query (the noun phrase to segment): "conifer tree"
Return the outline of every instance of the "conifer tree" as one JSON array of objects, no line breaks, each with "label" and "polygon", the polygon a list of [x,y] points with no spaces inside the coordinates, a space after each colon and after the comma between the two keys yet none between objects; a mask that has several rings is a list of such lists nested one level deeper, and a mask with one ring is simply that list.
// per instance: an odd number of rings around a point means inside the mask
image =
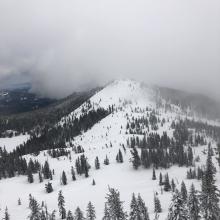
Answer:
[{"label": "conifer tree", "polygon": [[40,207],[38,203],[33,197],[29,197],[30,201],[29,202],[29,206],[31,210],[31,214],[27,217],[31,220],[36,220],[40,219],[41,215],[41,211]]},{"label": "conifer tree", "polygon": [[62,183],[63,185],[67,185],[67,179],[65,171],[63,171],[62,174]]},{"label": "conifer tree", "polygon": [[8,212],[8,208],[6,207],[4,214],[4,216],[3,220],[10,220],[10,216]]},{"label": "conifer tree", "polygon": [[72,180],[75,181],[76,180],[75,173],[73,166],[71,168],[71,172]]},{"label": "conifer tree", "polygon": [[159,178],[159,185],[162,186],[163,184],[163,180],[162,173],[160,173]]},{"label": "conifer tree", "polygon": [[21,204],[21,199],[19,197],[18,202],[19,207]]},{"label": "conifer tree", "polygon": [[48,161],[45,161],[45,163],[42,171],[45,179],[49,179],[50,177],[50,170]]},{"label": "conifer tree", "polygon": [[153,168],[152,180],[156,180],[155,168]]},{"label": "conifer tree", "polygon": [[104,163],[105,165],[109,165],[109,160],[106,154],[106,157],[104,161]]},{"label": "conifer tree", "polygon": [[119,148],[119,151],[116,157],[116,161],[119,163],[123,163],[123,156],[121,151]]},{"label": "conifer tree", "polygon": [[45,184],[45,188],[47,193],[49,193],[53,192],[53,190],[52,183],[48,182],[49,183]]},{"label": "conifer tree", "polygon": [[102,219],[103,220],[111,220],[111,217],[108,205],[107,204],[106,202],[105,204],[104,211],[104,215]]},{"label": "conifer tree", "polygon": [[65,201],[63,195],[62,196],[62,191],[59,191],[58,198],[58,206],[61,219],[65,219],[66,217],[66,216]]},{"label": "conifer tree", "polygon": [[186,204],[183,200],[180,192],[176,189],[173,195],[173,196],[169,210],[167,220],[187,220],[189,219],[188,212],[186,205]]},{"label": "conifer tree", "polygon": [[200,215],[200,206],[198,197],[197,192],[195,189],[194,185],[192,183],[190,190],[188,198],[188,202],[189,218],[191,220],[199,220],[201,218]]},{"label": "conifer tree", "polygon": [[74,219],[73,215],[71,211],[68,211],[66,220],[74,220]]},{"label": "conifer tree", "polygon": [[219,200],[219,190],[218,190],[216,185],[215,184],[215,177],[216,169],[213,164],[212,159],[212,152],[211,147],[209,144],[208,150],[208,154],[206,164],[206,168],[202,178],[202,189],[200,197],[201,205],[201,209],[203,217],[207,220],[216,220],[220,219],[220,215]]},{"label": "conifer tree", "polygon": [[169,180],[169,177],[168,172],[165,176],[164,189],[164,191],[169,191],[171,188]]},{"label": "conifer tree", "polygon": [[94,179],[93,178],[92,184],[93,186],[97,184],[96,183]]},{"label": "conifer tree", "polygon": [[131,201],[130,206],[130,210],[129,219],[132,220],[136,220],[141,219],[141,215],[137,201],[137,200],[134,193],[133,192]]},{"label": "conifer tree", "polygon": [[147,207],[146,206],[143,200],[140,195],[139,193],[138,195],[137,201],[138,205],[138,208],[141,214],[141,220],[150,220]]},{"label": "conifer tree", "polygon": [[34,181],[33,175],[31,170],[29,168],[27,172],[28,181],[29,183],[33,183]]},{"label": "conifer tree", "polygon": [[134,169],[136,169],[137,170],[141,164],[141,161],[137,150],[134,146],[131,151],[132,159],[131,159]]},{"label": "conifer tree", "polygon": [[43,180],[41,172],[39,170],[38,176],[39,174],[39,181],[40,183],[44,181]]},{"label": "conifer tree", "polygon": [[181,195],[184,202],[187,202],[187,191],[184,181],[182,181],[181,186]]},{"label": "conifer tree", "polygon": [[98,157],[96,157],[95,160],[95,167],[96,169],[100,169],[100,165]]},{"label": "conifer tree", "polygon": [[124,220],[125,220],[127,215],[125,211],[124,213],[123,207],[123,203],[120,199],[120,194],[117,189],[111,188],[109,186],[109,192],[106,197],[107,201],[106,203],[111,217],[111,219]]},{"label": "conifer tree", "polygon": [[154,195],[154,212],[157,213],[161,213],[162,211],[161,204],[159,199],[157,195]]},{"label": "conifer tree", "polygon": [[173,178],[171,181],[171,186],[172,192],[175,192],[176,186]]},{"label": "conifer tree", "polygon": [[96,219],[96,215],[95,208],[91,202],[89,202],[87,206],[87,210],[85,211],[87,211],[86,218],[88,220],[95,220]]},{"label": "conifer tree", "polygon": [[84,220],[85,218],[83,214],[83,213],[79,207],[77,207],[75,211],[74,220]]}]

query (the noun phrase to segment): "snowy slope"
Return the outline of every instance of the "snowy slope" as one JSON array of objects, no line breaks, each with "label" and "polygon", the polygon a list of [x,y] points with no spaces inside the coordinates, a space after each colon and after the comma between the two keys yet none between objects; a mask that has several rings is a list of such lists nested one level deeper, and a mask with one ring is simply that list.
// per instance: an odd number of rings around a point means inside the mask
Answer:
[{"label": "snowy slope", "polygon": [[[29,213],[28,204],[28,196],[30,192],[38,201],[45,201],[50,211],[57,208],[57,197],[59,190],[62,190],[66,201],[66,209],[74,211],[78,205],[84,212],[89,201],[95,204],[98,220],[102,220],[106,192],[109,186],[119,189],[126,210],[128,211],[132,192],[140,193],[147,205],[152,220],[154,215],[153,202],[154,193],[158,192],[161,202],[163,211],[160,215],[160,220],[165,220],[166,218],[171,197],[171,193],[162,192],[158,183],[158,177],[159,173],[166,174],[168,170],[160,169],[156,171],[157,178],[156,182],[152,180],[152,169],[140,169],[136,172],[132,167],[130,160],[131,156],[128,148],[124,151],[122,145],[126,145],[127,138],[137,135],[129,133],[126,127],[128,122],[131,122],[135,118],[145,117],[153,111],[157,112],[157,116],[160,120],[165,119],[165,122],[160,126],[156,132],[162,134],[165,130],[171,138],[173,134],[171,127],[172,120],[177,120],[188,116],[175,105],[172,111],[167,111],[163,108],[156,108],[155,94],[152,88],[131,80],[118,80],[108,85],[97,93],[81,106],[69,115],[63,118],[60,122],[61,125],[67,120],[73,119],[88,111],[102,107],[106,109],[113,105],[114,110],[112,113],[96,124],[88,131],[74,138],[67,146],[82,146],[91,168],[88,179],[77,175],[77,181],[73,182],[70,175],[71,166],[75,166],[75,159],[80,155],[71,150],[71,159],[67,159],[66,157],[52,158],[46,152],[41,152],[38,156],[28,155],[24,157],[38,160],[43,164],[47,159],[51,168],[55,170],[55,174],[52,181],[54,192],[46,195],[44,186],[47,181],[39,184],[38,175],[34,176],[35,182],[32,184],[27,183],[27,176],[15,177],[10,179],[0,180],[0,217],[2,217],[4,208],[7,205],[12,220],[21,220],[26,219]],[[186,180],[186,167],[177,167],[175,166],[169,169],[170,179],[174,178],[178,188],[183,179],[188,187],[193,182],[199,190],[201,182],[194,180]],[[202,152],[208,146],[201,146],[196,149],[195,154],[200,156],[201,160],[198,164],[204,164],[205,160],[205,156]],[[67,172],[68,185],[64,186],[60,185],[60,177],[63,170]],[[119,149],[123,152],[124,163],[118,164],[115,159]],[[94,162],[97,155],[101,163],[101,169],[95,171]],[[107,154],[110,161],[110,166],[104,166],[103,161]],[[22,205],[18,207],[17,202],[18,198],[21,198]],[[153,131],[150,127],[149,131],[146,128],[146,135]],[[92,186],[92,179],[96,180],[96,185]],[[218,181],[220,184],[220,176],[218,171]],[[18,144],[18,140],[12,139]],[[137,134],[142,138],[143,135]]]}]

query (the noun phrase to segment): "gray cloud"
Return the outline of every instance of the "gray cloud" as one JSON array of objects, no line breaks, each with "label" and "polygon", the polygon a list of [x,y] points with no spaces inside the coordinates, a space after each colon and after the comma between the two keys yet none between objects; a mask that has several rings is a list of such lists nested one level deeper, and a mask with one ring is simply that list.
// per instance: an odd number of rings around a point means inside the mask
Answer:
[{"label": "gray cloud", "polygon": [[17,1],[11,0],[1,0],[0,8],[0,85],[7,78],[13,76],[18,78],[25,75],[32,84],[33,90],[47,96],[62,97],[76,90],[80,90],[104,83],[115,78],[128,77],[152,83],[209,94],[216,97],[220,96],[220,12],[220,4],[219,0],[208,1],[204,0],[156,0],[140,0],[136,1],[130,0],[95,0],[91,1],[83,0],[62,1],[54,0],[21,0]]}]

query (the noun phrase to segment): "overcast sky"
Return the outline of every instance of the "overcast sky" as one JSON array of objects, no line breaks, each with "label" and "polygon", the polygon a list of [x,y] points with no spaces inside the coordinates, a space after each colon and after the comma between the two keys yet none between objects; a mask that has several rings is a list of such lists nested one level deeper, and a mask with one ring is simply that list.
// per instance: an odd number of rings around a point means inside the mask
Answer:
[{"label": "overcast sky", "polygon": [[76,90],[82,90],[88,87],[92,87],[98,84],[103,84],[115,78],[132,78],[152,83],[205,93],[220,98],[220,0],[87,0],[7,0],[0,0],[0,86],[7,83],[31,82],[33,90],[47,96],[62,97]]}]

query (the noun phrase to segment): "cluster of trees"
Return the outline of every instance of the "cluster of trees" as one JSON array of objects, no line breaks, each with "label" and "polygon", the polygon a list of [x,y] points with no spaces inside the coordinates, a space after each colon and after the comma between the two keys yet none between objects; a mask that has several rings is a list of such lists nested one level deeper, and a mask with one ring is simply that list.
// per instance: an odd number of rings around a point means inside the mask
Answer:
[{"label": "cluster of trees", "polygon": [[[6,178],[15,176],[17,174],[23,174],[21,175],[27,174],[28,169],[26,160],[21,157],[27,154],[32,154],[38,155],[41,150],[51,149],[47,152],[53,157],[66,156],[69,154],[69,150],[64,149],[66,148],[65,142],[76,136],[80,134],[81,131],[85,131],[91,127],[100,120],[104,117],[106,117],[110,112],[100,108],[96,110],[92,110],[88,113],[84,113],[80,118],[76,118],[73,122],[66,123],[62,126],[55,126],[52,128],[44,128],[41,135],[34,135],[25,143],[16,148],[13,152],[8,153],[5,148],[0,148],[0,178],[2,177]],[[80,146],[75,150],[82,152],[83,150]],[[34,172],[32,169],[29,173],[30,177]]]},{"label": "cluster of trees", "polygon": [[190,189],[189,196],[184,183],[182,184],[180,193],[176,188],[173,196],[172,201],[169,209],[168,220],[188,219],[193,220],[197,220],[201,219],[201,217],[207,220],[216,220],[220,219],[220,214],[219,199],[220,195],[216,185],[215,184],[215,177],[216,169],[213,164],[212,159],[212,151],[210,146],[209,146],[207,159],[205,168],[204,173],[202,177],[202,185],[201,192],[196,191],[193,184]]},{"label": "cluster of trees", "polygon": [[27,154],[35,153],[40,151],[49,149],[66,148],[66,147],[65,143],[71,141],[75,136],[79,135],[82,131],[86,131],[90,128],[96,123],[105,117],[110,113],[109,111],[102,108],[98,108],[97,110],[92,110],[88,112],[86,112],[78,118],[76,118],[72,120],[67,120],[64,124],[51,127],[50,129],[47,127],[42,130],[40,135],[35,134],[25,143],[16,148],[15,153],[19,154],[21,156]]},{"label": "cluster of trees", "polygon": [[[120,198],[120,192],[116,189],[109,187],[108,192],[106,196],[106,201],[104,207],[103,220],[109,220],[113,219],[124,220],[128,219],[133,220],[137,219],[146,220],[150,220],[148,212],[148,208],[146,206],[144,201],[141,197],[139,193],[137,197],[133,192],[132,197],[130,204],[130,212],[128,213],[124,210],[123,203]],[[66,210],[65,205],[65,199],[63,195],[62,191],[59,191],[58,196],[58,211],[60,219],[73,220],[96,220],[96,211],[94,205],[90,202],[88,203],[85,214],[78,206],[73,213],[71,210]],[[48,213],[47,206],[44,202],[40,205],[34,197],[30,193],[29,198],[29,208],[31,212],[27,219],[35,220],[33,219],[40,220],[56,220],[56,209],[52,213]],[[156,195],[154,200],[155,206],[155,213],[160,213],[162,211],[159,199]],[[19,204],[21,205],[21,200]]]},{"label": "cluster of trees", "polygon": [[163,125],[165,123],[165,119],[162,120],[162,123],[160,120],[155,111],[155,110],[148,112],[150,110],[146,109],[146,116],[143,116],[139,118],[136,118],[132,117],[129,121],[126,126],[126,134],[132,134],[145,135],[148,131],[149,133],[150,128],[155,131],[158,130],[158,123],[160,123],[160,121]]}]

